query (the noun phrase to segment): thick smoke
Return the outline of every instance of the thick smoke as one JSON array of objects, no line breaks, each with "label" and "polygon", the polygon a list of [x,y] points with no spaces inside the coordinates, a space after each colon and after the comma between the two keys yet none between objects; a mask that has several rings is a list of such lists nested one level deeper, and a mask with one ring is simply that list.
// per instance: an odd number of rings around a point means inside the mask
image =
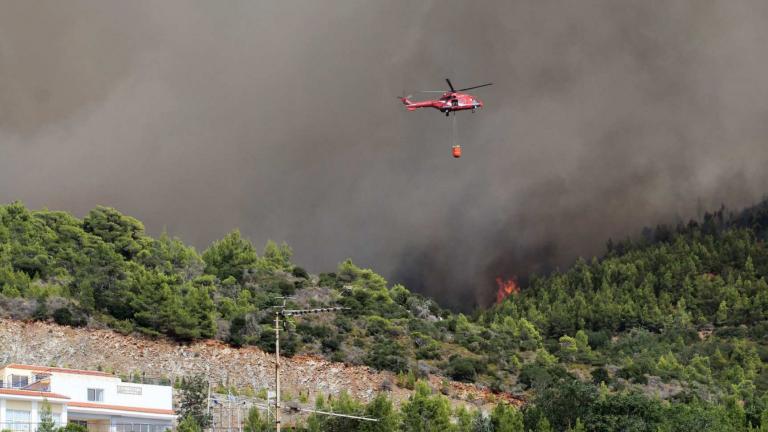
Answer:
[{"label": "thick smoke", "polygon": [[[96,205],[110,205],[142,219],[152,233],[166,230],[201,248],[236,226],[259,244],[270,238],[293,245],[297,262],[322,272],[348,256],[451,306],[466,308],[491,301],[495,275],[522,277],[569,264],[576,256],[598,254],[609,237],[624,238],[646,225],[696,216],[697,208],[750,205],[766,193],[768,143],[768,4],[760,1],[501,1],[331,1],[131,2],[14,0],[4,3],[0,21],[0,201],[22,200],[30,206],[69,210],[81,215]],[[450,158],[451,122],[435,111],[406,112],[393,96],[418,89],[442,89],[444,76],[462,87],[493,80],[497,85],[475,92],[487,105],[483,112],[457,115],[458,135],[466,156],[457,161]]]}]

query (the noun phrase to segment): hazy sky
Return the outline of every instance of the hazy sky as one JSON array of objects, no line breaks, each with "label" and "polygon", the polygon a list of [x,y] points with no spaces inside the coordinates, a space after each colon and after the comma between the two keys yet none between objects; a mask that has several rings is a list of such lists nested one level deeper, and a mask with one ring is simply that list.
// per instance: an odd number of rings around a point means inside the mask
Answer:
[{"label": "hazy sky", "polygon": [[[166,230],[201,249],[236,226],[259,246],[269,239],[289,242],[299,263],[314,271],[328,271],[347,256],[448,305],[468,306],[491,299],[495,276],[524,275],[566,265],[577,256],[599,254],[608,237],[632,236],[643,226],[695,216],[698,208],[737,207],[756,202],[768,191],[768,2],[699,0],[659,2],[602,0],[564,1],[173,1],[8,1],[0,14],[0,202],[21,200],[31,207],[69,210],[80,216],[96,205],[113,206],[144,221],[150,234]],[[497,84],[475,91],[487,107],[476,114],[459,113],[456,125],[465,156],[455,161],[450,155],[451,121],[435,111],[407,112],[394,95],[421,89],[443,89],[445,76],[461,87],[492,81]]]}]

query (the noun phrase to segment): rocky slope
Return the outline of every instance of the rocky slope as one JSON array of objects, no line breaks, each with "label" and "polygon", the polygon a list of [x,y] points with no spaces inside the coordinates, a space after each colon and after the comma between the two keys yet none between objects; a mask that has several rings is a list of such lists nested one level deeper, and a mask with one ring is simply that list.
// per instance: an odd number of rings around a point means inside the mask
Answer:
[{"label": "rocky slope", "polygon": [[[185,345],[176,344],[165,340],[123,335],[109,330],[88,328],[70,328],[42,322],[28,322],[0,319],[0,364],[19,363],[86,369],[99,369],[127,375],[138,371],[152,377],[165,377],[173,380],[181,376],[203,373],[207,375],[214,386],[227,384],[242,390],[249,389],[256,391],[274,385],[274,357],[256,348],[248,347],[235,349],[216,341],[206,341]],[[395,376],[388,372],[379,372],[367,367],[346,365],[308,356],[297,356],[282,359],[282,381],[286,392],[293,395],[308,394],[311,402],[317,394],[336,395],[344,389],[356,398],[367,401],[383,389],[390,391],[390,397],[397,403],[406,400],[411,391],[395,385]],[[447,394],[454,404],[471,404],[477,406],[488,406],[502,397],[516,404],[522,403],[508,395],[497,395],[469,384],[447,381],[442,376],[429,375],[431,385]]]}]

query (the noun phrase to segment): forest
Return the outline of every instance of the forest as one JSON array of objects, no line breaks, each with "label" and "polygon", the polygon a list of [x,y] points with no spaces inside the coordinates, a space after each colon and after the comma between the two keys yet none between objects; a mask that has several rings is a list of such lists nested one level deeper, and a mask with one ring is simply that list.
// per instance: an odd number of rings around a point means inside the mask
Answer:
[{"label": "forest", "polygon": [[[18,202],[0,206],[0,313],[19,319],[51,320],[67,326],[106,325],[117,331],[186,341],[216,337],[234,346],[253,345],[270,352],[274,349],[274,333],[270,329],[277,297],[290,296],[289,307],[345,306],[347,311],[324,317],[292,317],[281,337],[281,348],[288,355],[302,353],[397,373],[397,385],[416,389],[410,401],[397,410],[383,395],[367,405],[342,397],[317,404],[334,404],[336,411],[356,413],[388,412],[392,420],[364,430],[577,431],[768,431],[768,255],[765,242],[768,235],[768,201],[740,211],[717,210],[689,222],[647,228],[623,241],[608,240],[603,256],[577,260],[570,268],[544,275],[531,275],[528,284],[500,304],[465,315],[441,308],[438,304],[347,260],[330,271],[314,275],[293,263],[290,246],[268,242],[260,251],[236,229],[201,252],[166,234],[151,237],[139,220],[107,207],[97,207],[81,219],[61,211],[31,210]],[[450,411],[440,389],[431,389],[420,380],[429,372],[515,395],[528,401],[520,410],[502,403],[491,413]],[[308,430],[358,430],[329,423]]]}]

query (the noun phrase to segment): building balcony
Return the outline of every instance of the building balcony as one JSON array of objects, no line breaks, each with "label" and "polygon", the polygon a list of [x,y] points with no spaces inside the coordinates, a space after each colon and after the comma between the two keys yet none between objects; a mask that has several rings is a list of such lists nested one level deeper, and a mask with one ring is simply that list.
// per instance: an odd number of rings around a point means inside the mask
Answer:
[{"label": "building balcony", "polygon": [[31,379],[24,377],[26,379],[15,379],[11,381],[4,381],[0,380],[0,388],[9,389],[34,391],[37,392],[50,392],[51,387],[50,374],[37,374],[31,377]]}]

